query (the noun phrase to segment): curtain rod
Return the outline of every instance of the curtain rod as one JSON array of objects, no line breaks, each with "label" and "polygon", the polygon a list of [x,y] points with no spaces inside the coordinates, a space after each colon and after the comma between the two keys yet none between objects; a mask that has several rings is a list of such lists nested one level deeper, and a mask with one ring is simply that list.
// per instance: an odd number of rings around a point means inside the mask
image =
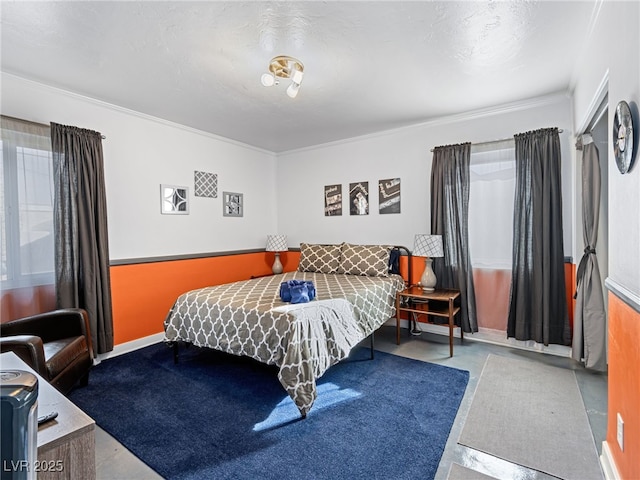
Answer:
[{"label": "curtain rod", "polygon": [[[100,135],[103,140],[107,138],[105,135],[99,132],[95,132],[98,133],[100,133]],[[44,126],[50,127],[50,125],[46,125]],[[78,128],[80,128],[79,126]]]},{"label": "curtain rod", "polygon": [[[509,138],[507,138],[489,141],[480,142],[476,142],[471,144],[473,146],[487,145],[490,144],[503,142],[511,140],[513,140],[513,137]],[[558,133],[563,133],[563,129],[558,129]],[[430,151],[431,152],[435,151],[433,147]]]},{"label": "curtain rod", "polygon": [[[32,124],[47,128],[50,128],[50,125],[45,124],[28,120],[20,119],[20,118],[3,115],[6,119],[7,118],[24,122],[32,123]],[[107,138],[104,134],[100,134],[102,139],[106,139]]]}]

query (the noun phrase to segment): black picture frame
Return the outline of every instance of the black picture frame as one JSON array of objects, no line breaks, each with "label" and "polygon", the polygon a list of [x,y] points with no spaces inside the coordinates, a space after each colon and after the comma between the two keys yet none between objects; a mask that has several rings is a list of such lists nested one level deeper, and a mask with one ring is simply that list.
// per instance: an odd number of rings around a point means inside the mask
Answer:
[{"label": "black picture frame", "polygon": [[328,185],[324,187],[324,208],[325,216],[342,216],[342,184],[335,184],[333,185]]},{"label": "black picture frame", "polygon": [[349,188],[350,214],[358,216],[363,215],[369,215],[369,190],[368,181],[363,182],[350,183]]},{"label": "black picture frame", "polygon": [[401,178],[391,178],[389,179],[383,179],[378,181],[379,193],[379,214],[397,214],[401,213]]}]

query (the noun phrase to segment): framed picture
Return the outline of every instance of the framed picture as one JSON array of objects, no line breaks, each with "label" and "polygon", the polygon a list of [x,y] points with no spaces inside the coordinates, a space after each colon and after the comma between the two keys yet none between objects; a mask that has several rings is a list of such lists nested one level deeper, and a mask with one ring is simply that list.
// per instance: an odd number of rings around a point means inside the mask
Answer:
[{"label": "framed picture", "polygon": [[217,198],[218,192],[218,179],[216,174],[208,172],[194,171],[194,195],[197,197],[206,197]]},{"label": "framed picture", "polygon": [[401,186],[400,178],[379,180],[379,214],[388,214],[399,213],[401,212],[400,193],[400,184]]},{"label": "framed picture", "polygon": [[329,185],[324,187],[324,206],[325,216],[342,216],[342,185],[338,184],[336,185]]},{"label": "framed picture", "polygon": [[350,209],[350,215],[369,215],[369,195],[368,182],[359,182],[357,183],[350,183],[349,189]]},{"label": "framed picture", "polygon": [[162,184],[160,185],[161,201],[161,214],[189,214],[188,191],[188,187]]},{"label": "framed picture", "polygon": [[243,193],[223,192],[223,216],[234,217],[242,217],[244,209],[243,200]]}]

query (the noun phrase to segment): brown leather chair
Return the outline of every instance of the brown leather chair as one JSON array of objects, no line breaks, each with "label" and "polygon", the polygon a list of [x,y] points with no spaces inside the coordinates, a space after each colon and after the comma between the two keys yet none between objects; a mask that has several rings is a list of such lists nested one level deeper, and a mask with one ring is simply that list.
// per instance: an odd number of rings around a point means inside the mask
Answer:
[{"label": "brown leather chair", "polygon": [[0,325],[0,352],[12,351],[58,390],[65,394],[79,382],[82,386],[87,386],[89,373],[93,363],[93,353],[87,311],[77,308],[56,310],[11,321]]}]

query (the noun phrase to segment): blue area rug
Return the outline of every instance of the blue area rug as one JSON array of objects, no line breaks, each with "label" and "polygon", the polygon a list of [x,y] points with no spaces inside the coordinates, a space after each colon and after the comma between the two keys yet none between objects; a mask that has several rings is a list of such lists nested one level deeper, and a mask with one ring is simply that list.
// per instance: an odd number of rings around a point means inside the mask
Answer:
[{"label": "blue area rug", "polygon": [[157,344],[131,353],[106,360],[92,370],[89,386],[72,390],[70,399],[144,462],[167,479],[374,479],[433,479],[469,377],[469,372],[377,352],[374,360],[368,360],[369,351],[362,348],[355,349],[349,358],[329,369],[318,382],[319,397],[305,420],[299,420],[299,412],[278,381],[276,368],[260,364],[252,360],[194,347],[180,350],[180,362],[174,365],[170,348]]}]

